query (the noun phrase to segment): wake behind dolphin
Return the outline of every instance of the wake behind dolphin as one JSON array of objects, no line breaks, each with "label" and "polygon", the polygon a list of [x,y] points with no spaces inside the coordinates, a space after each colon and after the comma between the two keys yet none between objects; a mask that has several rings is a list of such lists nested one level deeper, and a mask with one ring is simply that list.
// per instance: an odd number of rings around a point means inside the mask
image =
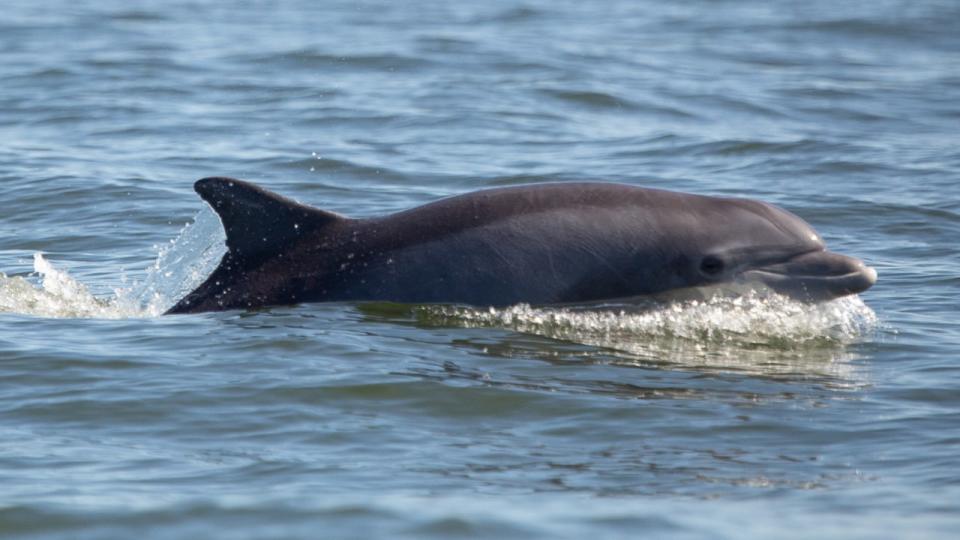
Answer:
[{"label": "wake behind dolphin", "polygon": [[610,183],[548,183],[485,190],[447,198],[402,212],[369,219],[353,219],[297,203],[244,181],[228,178],[205,178],[195,183],[195,190],[217,212],[225,229],[227,252],[210,277],[166,313],[188,313],[323,301],[380,301],[504,306],[522,303],[541,305],[602,302],[703,287],[726,286],[769,289],[802,301],[821,301],[861,292],[875,284],[876,272],[858,259],[829,252],[818,234],[802,218],[769,204],[747,199],[710,197]]}]

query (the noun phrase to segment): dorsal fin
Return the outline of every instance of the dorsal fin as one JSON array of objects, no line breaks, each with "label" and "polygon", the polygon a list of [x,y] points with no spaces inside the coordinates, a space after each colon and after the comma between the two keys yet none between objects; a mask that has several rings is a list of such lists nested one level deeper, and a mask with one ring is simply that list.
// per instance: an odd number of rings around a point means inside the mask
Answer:
[{"label": "dorsal fin", "polygon": [[240,260],[251,262],[276,252],[281,247],[289,244],[305,233],[319,229],[346,218],[337,214],[306,206],[244,181],[225,177],[212,177],[198,180],[193,188],[214,210],[219,216],[226,232],[226,244],[230,253]]}]

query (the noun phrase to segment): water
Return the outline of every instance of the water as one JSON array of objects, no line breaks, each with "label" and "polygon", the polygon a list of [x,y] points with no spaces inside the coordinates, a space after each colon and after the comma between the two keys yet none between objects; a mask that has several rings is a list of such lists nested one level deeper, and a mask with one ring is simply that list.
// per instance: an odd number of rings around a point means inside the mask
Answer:
[{"label": "water", "polygon": [[[0,536],[23,538],[296,538],[323,537],[620,538],[642,534],[677,538],[812,537],[952,538],[960,522],[960,388],[957,262],[960,230],[960,8],[954,1],[822,2],[366,2],[14,2],[0,20],[0,424]],[[381,304],[325,304],[171,317],[157,315],[217,262],[223,234],[190,185],[210,174],[239,176],[316,206],[358,217],[380,214],[479,188],[548,180],[605,180],[702,193],[755,197],[782,205],[810,221],[835,251],[861,257],[880,271],[879,284],[861,296],[811,308],[767,298],[675,304],[644,311],[616,305],[594,312],[516,306],[499,310]]]}]

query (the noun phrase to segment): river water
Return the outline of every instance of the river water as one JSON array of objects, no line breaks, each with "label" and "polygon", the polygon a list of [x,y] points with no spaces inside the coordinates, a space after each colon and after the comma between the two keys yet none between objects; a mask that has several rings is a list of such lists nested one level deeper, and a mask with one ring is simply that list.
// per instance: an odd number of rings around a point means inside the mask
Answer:
[{"label": "river water", "polygon": [[[960,4],[953,1],[795,2],[501,1],[484,2],[260,1],[87,2],[12,0],[0,23],[0,536],[23,538],[620,538],[644,535],[677,538],[950,538],[960,527],[960,247]],[[220,224],[191,189],[194,179],[215,175],[239,176],[314,206],[359,217],[392,212],[469,190],[531,182],[603,180],[700,193],[752,197],[784,206],[813,224],[833,250],[862,258],[879,270],[879,284],[860,296],[812,307],[760,297],[584,311],[558,308],[322,304],[180,316],[158,315],[207,274],[223,252]]]}]

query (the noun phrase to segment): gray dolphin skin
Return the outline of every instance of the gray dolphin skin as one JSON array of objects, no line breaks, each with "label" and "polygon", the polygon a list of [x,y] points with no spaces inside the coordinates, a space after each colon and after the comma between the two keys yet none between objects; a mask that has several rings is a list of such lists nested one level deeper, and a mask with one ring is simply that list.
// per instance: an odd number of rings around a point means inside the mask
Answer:
[{"label": "gray dolphin skin", "polygon": [[858,259],[827,251],[819,235],[802,219],[778,207],[754,200],[703,196],[611,183],[549,183],[490,189],[447,198],[392,215],[356,220],[294,202],[252,184],[231,178],[205,178],[195,183],[195,190],[218,213],[226,232],[227,253],[209,278],[170,309],[168,314],[243,309],[308,302],[349,301],[388,301],[404,303],[450,303],[483,306],[573,304],[609,301],[719,285],[767,288],[803,301],[818,302],[861,292],[875,284],[877,273]]}]

